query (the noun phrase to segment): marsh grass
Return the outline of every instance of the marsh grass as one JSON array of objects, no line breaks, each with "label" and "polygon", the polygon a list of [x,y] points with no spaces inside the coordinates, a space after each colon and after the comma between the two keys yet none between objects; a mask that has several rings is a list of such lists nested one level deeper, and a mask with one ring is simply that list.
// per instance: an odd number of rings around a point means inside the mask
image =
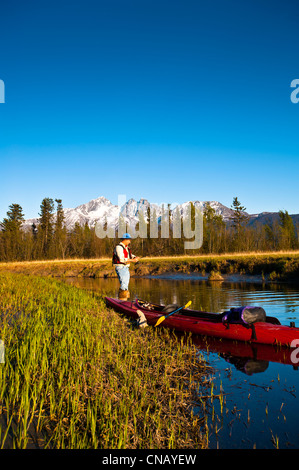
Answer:
[{"label": "marsh grass", "polygon": [[204,405],[195,417],[192,412],[192,405],[199,395],[210,386],[208,366],[188,339],[178,339],[172,334],[163,329],[134,329],[119,315],[105,307],[103,299],[99,294],[84,291],[53,279],[9,273],[0,273],[0,337],[5,343],[5,363],[0,365],[0,448],[27,448],[31,447],[52,448],[198,448],[207,447],[204,431]]}]

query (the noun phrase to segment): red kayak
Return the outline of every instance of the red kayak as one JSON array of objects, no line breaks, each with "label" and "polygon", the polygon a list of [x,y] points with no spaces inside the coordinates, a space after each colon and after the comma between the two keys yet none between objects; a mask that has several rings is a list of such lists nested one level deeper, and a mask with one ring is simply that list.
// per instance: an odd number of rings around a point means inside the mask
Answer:
[{"label": "red kayak", "polygon": [[[241,341],[284,346],[290,346],[293,340],[298,340],[299,347],[299,328],[292,326],[282,326],[276,318],[267,316],[265,322],[255,322],[253,328],[248,328],[240,324],[231,324],[227,325],[223,323],[221,314],[198,311],[190,309],[183,309],[165,319],[160,326],[171,328],[178,331],[189,332],[196,334]],[[131,301],[125,301],[107,297],[105,299],[108,307],[112,307],[115,311],[119,312],[135,319],[139,318],[137,312],[138,308],[144,314],[149,325],[155,325],[158,319],[163,315],[168,316],[165,312],[165,306],[150,303],[139,300]],[[293,344],[292,347],[297,347],[297,344]]]}]

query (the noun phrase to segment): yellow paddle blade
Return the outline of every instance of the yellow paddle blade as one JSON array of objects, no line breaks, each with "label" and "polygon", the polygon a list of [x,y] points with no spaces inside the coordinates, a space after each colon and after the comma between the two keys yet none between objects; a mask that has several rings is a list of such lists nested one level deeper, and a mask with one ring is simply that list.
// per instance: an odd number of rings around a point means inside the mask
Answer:
[{"label": "yellow paddle blade", "polygon": [[165,316],[161,316],[163,317],[160,317],[154,326],[156,327],[157,326],[164,321],[166,317]]},{"label": "yellow paddle blade", "polygon": [[186,308],[187,308],[191,305],[192,301],[191,300],[183,307]]}]

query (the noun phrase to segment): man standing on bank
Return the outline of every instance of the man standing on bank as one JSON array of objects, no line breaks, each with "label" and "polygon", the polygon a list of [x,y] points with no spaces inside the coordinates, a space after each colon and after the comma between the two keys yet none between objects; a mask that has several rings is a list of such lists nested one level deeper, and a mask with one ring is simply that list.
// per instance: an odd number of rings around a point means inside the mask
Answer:
[{"label": "man standing on bank", "polygon": [[114,248],[113,255],[113,266],[114,266],[120,283],[119,296],[120,299],[126,299],[130,296],[129,289],[130,274],[129,267],[131,262],[137,262],[140,258],[132,254],[130,249],[131,237],[129,233],[125,233],[122,237],[121,242]]}]

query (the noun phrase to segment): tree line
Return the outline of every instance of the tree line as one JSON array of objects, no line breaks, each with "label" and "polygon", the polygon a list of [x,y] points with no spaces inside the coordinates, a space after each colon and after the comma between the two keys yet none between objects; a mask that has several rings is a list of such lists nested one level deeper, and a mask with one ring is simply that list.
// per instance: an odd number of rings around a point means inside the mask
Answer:
[{"label": "tree line", "polygon": [[[29,230],[25,230],[22,226],[25,219],[22,207],[18,204],[11,204],[5,218],[0,224],[0,261],[25,261],[49,259],[90,258],[110,257],[118,239],[107,238],[99,238],[95,232],[95,228],[76,223],[72,229],[66,230],[62,199],[44,198],[40,206],[39,220],[37,225],[33,224]],[[166,239],[161,233],[161,227],[158,227],[157,238],[151,238],[148,224],[147,236],[142,238],[138,237],[133,241],[133,252],[143,256],[159,256],[193,254],[218,254],[232,252],[294,250],[299,248],[299,227],[295,226],[291,217],[287,211],[279,211],[277,220],[272,224],[249,226],[245,208],[235,196],[232,203],[233,215],[230,223],[225,223],[221,215],[217,215],[214,209],[208,205],[203,211],[203,243],[200,249],[192,250],[185,250],[184,246],[185,238],[182,230],[181,238],[174,238],[170,225],[169,235]],[[191,214],[194,218],[194,207],[191,202]],[[149,221],[149,210],[147,216]]]}]

